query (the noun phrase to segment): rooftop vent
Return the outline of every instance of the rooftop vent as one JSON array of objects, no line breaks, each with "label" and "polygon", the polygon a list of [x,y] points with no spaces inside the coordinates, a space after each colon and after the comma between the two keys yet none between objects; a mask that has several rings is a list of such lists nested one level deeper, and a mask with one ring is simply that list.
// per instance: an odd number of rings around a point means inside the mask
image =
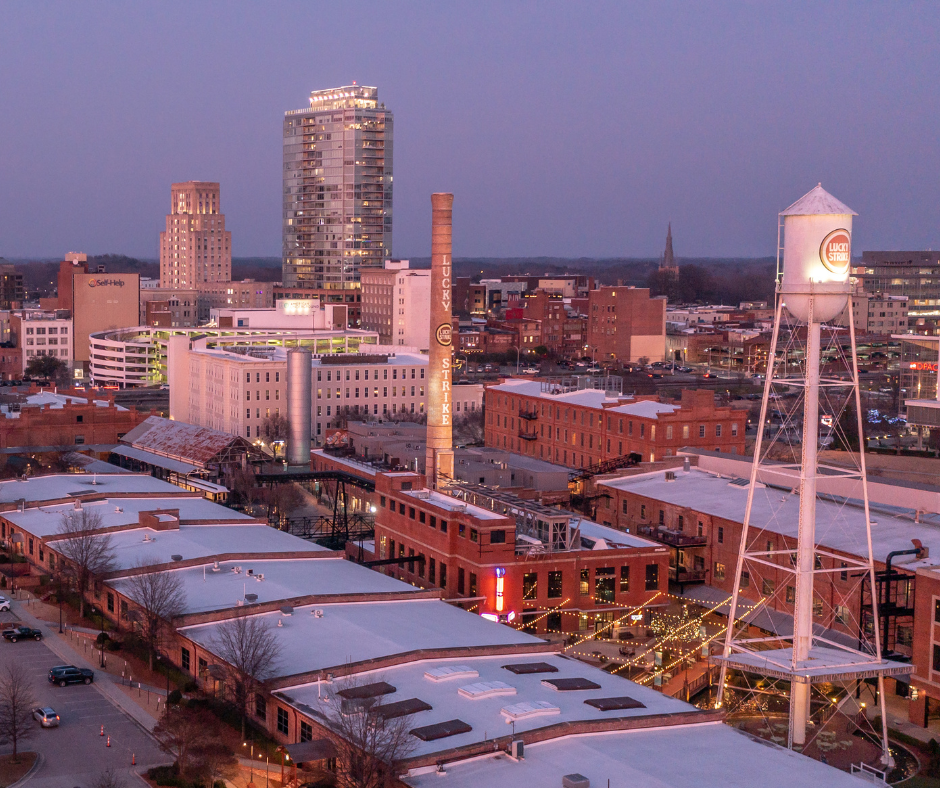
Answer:
[{"label": "rooftop vent", "polygon": [[280,612],[285,616],[291,616],[293,613],[293,607],[288,605],[280,608]]},{"label": "rooftop vent", "polygon": [[257,574],[259,575],[255,575],[255,579],[260,582],[264,580],[264,574],[262,573]]},{"label": "rooftop vent", "polygon": [[585,699],[584,703],[601,711],[624,710],[629,709],[646,708],[646,705],[628,696],[621,696],[619,697]]},{"label": "rooftop vent", "polygon": [[506,718],[507,722],[515,722],[537,716],[552,715],[560,714],[560,708],[549,702],[545,701],[534,701],[530,702],[522,702],[501,708],[501,714]]},{"label": "rooftop vent", "polygon": [[211,568],[211,571],[216,572],[222,571],[218,561],[214,561],[214,562]]},{"label": "rooftop vent", "polygon": [[674,471],[668,470],[670,471],[665,471],[665,482],[671,482],[676,480],[676,475]]},{"label": "rooftop vent", "polygon": [[176,562],[182,561],[183,557],[182,555],[178,554],[175,554],[171,555],[172,560]]},{"label": "rooftop vent", "polygon": [[691,469],[691,462],[689,457],[685,457],[683,461],[683,470],[685,473],[689,473]]},{"label": "rooftop vent", "polygon": [[250,576],[251,576],[254,574],[253,569],[249,568],[247,571],[247,575]]},{"label": "rooftop vent", "polygon": [[277,627],[283,627],[283,623],[281,619],[279,618],[277,623]]},{"label": "rooftop vent", "polygon": [[562,778],[562,788],[590,788],[590,782],[588,778],[578,773],[571,774],[565,775]]},{"label": "rooftop vent", "polygon": [[115,506],[115,513],[121,513],[123,512],[123,508],[120,506]]},{"label": "rooftop vent", "polygon": [[249,593],[245,593],[245,600],[250,603],[256,602],[258,598],[258,594]]},{"label": "rooftop vent", "polygon": [[325,612],[321,609],[315,609],[311,611],[313,615],[317,618],[322,618]]},{"label": "rooftop vent", "polygon": [[150,535],[146,533],[143,537],[143,542],[152,542],[156,540]]},{"label": "rooftop vent", "polygon": [[396,687],[384,681],[369,684],[351,687],[341,690],[337,694],[346,699],[359,699],[372,698],[387,694],[391,694],[396,691]]},{"label": "rooftop vent", "polygon": [[411,715],[422,711],[433,710],[431,705],[417,698],[412,698],[396,702],[373,707],[372,711],[378,715],[386,719],[391,719]]}]

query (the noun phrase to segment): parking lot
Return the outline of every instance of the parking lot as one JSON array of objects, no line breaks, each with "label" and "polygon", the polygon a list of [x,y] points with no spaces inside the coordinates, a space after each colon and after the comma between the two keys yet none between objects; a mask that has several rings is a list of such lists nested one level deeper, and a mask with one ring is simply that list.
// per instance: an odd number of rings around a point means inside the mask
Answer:
[{"label": "parking lot", "polygon": [[[136,760],[135,772],[146,766],[167,762],[167,756],[161,753],[153,739],[134,721],[111,703],[95,685],[75,684],[63,688],[49,684],[47,677],[50,668],[64,663],[44,642],[24,641],[13,644],[0,640],[0,668],[14,661],[26,668],[31,679],[37,706],[52,706],[61,718],[59,728],[42,729],[37,721],[33,738],[20,745],[22,749],[40,752],[43,761],[27,782],[28,788],[87,788],[95,783],[101,772],[110,767],[125,774],[129,786],[138,778],[130,778],[132,755]],[[0,752],[11,752],[6,745]],[[104,725],[105,737],[99,734]],[[111,747],[106,746],[110,735]]]}]

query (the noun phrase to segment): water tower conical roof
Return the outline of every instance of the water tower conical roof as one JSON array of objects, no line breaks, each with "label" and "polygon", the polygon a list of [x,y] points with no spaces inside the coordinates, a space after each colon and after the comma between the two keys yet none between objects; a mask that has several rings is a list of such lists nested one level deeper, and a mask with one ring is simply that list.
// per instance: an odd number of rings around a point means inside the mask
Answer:
[{"label": "water tower conical roof", "polygon": [[785,216],[832,215],[857,215],[857,213],[822,188],[820,183],[806,194],[779,214]]}]

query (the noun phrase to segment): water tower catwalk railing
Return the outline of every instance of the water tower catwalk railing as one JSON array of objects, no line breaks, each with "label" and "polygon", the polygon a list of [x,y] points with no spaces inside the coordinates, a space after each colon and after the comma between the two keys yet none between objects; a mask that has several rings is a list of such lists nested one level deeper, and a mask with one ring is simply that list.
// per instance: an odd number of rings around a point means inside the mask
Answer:
[{"label": "water tower catwalk railing", "polygon": [[[729,619],[722,656],[714,658],[722,665],[716,705],[764,710],[770,703],[747,700],[758,692],[779,698],[789,684],[788,747],[805,750],[840,711],[880,744],[882,763],[890,762],[884,701],[884,676],[910,673],[910,666],[883,659],[878,613],[864,447],[860,439],[854,468],[820,466],[818,456],[820,444],[831,441],[849,448],[863,433],[855,336],[848,280],[848,249],[852,212],[818,187],[781,215],[785,226],[783,271],[777,286],[777,305],[736,567]],[[855,483],[864,514],[864,528],[845,507],[827,507],[817,520],[817,480],[821,471]],[[757,604],[793,614],[792,632],[752,632],[746,617],[757,596]],[[793,476],[792,492],[799,495],[796,547],[786,545],[779,524],[790,495],[780,493],[779,474]],[[873,731],[858,696],[862,680],[877,678],[882,730]],[[849,349],[844,348],[844,328],[826,325],[848,310]],[[844,266],[826,264],[830,247],[846,257]],[[772,465],[777,484],[762,485],[762,470]],[[778,429],[768,430],[771,401],[781,423]],[[825,354],[838,359],[821,375],[821,357]],[[867,612],[860,603],[863,597],[870,601]],[[823,583],[828,583],[828,593],[818,593]],[[839,550],[827,546],[827,541],[839,543]],[[751,685],[755,674],[763,687]],[[875,622],[867,632],[863,621]]]}]

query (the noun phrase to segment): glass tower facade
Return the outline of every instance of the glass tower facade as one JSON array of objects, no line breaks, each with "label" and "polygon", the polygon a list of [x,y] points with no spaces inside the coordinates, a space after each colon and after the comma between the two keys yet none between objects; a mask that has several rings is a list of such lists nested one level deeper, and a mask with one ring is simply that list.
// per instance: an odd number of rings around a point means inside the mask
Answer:
[{"label": "glass tower facade", "polygon": [[284,122],[283,261],[283,285],[335,289],[358,289],[361,268],[381,268],[392,251],[392,167],[393,114],[378,102],[377,88],[355,85],[311,92],[310,107],[286,112]]}]

